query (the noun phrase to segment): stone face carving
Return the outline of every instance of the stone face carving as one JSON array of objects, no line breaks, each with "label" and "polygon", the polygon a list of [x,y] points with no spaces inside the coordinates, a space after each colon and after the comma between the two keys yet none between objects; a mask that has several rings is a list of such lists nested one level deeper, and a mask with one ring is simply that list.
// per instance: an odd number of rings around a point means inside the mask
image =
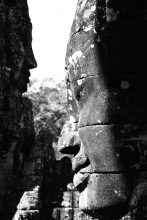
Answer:
[{"label": "stone face carving", "polygon": [[0,205],[0,218],[11,219],[11,218],[18,203],[19,194],[22,189],[21,184],[24,162],[28,156],[35,140],[35,135],[33,121],[32,106],[30,101],[26,98],[22,98],[22,93],[26,92],[30,74],[29,70],[36,67],[36,61],[33,54],[31,45],[32,39],[32,25],[29,16],[28,6],[26,0],[1,0],[0,3]]},{"label": "stone face carving", "polygon": [[[27,90],[26,86],[29,81],[29,75],[30,77],[29,69],[35,68],[37,66],[36,61],[34,57],[31,44],[32,40],[32,25],[28,13],[28,7],[26,1],[10,1],[2,1],[0,6],[1,10],[1,50],[1,68],[6,72],[7,70],[7,79],[9,75],[9,80],[11,85],[9,89],[11,88],[11,93],[15,91],[21,94]],[[7,90],[8,88],[3,87]]]},{"label": "stone face carving", "polygon": [[[36,67],[36,60],[35,60],[31,45],[32,41],[32,25],[29,17],[27,1],[26,0],[18,1],[8,1],[5,0],[0,2],[0,17],[1,25],[0,36],[1,42],[0,51],[1,55],[0,68],[0,112],[1,122],[0,131],[13,139],[13,136],[18,136],[24,128],[24,132],[26,133],[25,125],[23,125],[23,121],[28,113],[25,105],[22,100],[22,95],[27,89],[27,83],[29,82],[29,78],[30,74],[29,70]],[[23,112],[26,110],[26,112],[23,117]]]},{"label": "stone face carving", "polygon": [[133,191],[133,195],[130,204],[132,218],[136,220],[138,216],[146,217],[145,211],[139,211],[144,208],[137,208],[137,204],[143,204],[142,207],[146,207],[145,199],[142,193],[146,191],[146,173],[147,169],[146,162],[146,149],[147,128],[146,117],[147,109],[146,100],[147,89],[146,85],[147,81],[146,72],[147,68],[146,64],[147,32],[146,24],[147,6],[146,2],[131,1],[99,0],[79,0],[77,4],[77,9],[71,30],[67,47],[66,58],[66,77],[68,96],[68,111],[67,122],[63,128],[59,142],[59,150],[64,153],[73,154],[72,167],[75,172],[74,180],[74,184],[81,192],[79,203],[79,208],[100,219],[107,218],[120,218],[128,212],[129,202]]}]

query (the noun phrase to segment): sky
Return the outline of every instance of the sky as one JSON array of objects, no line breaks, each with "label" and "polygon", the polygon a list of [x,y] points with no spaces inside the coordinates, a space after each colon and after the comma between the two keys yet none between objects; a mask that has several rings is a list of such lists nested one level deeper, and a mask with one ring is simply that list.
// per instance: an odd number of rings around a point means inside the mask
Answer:
[{"label": "sky", "polygon": [[65,56],[66,48],[70,30],[75,13],[76,8],[77,0],[28,0],[29,12],[30,17],[33,25],[33,29],[32,34],[33,38],[32,45],[34,53],[38,66],[36,69],[31,70],[31,78],[37,78],[40,82],[44,78],[48,77],[52,77],[57,83],[64,79],[65,73],[64,74]]}]

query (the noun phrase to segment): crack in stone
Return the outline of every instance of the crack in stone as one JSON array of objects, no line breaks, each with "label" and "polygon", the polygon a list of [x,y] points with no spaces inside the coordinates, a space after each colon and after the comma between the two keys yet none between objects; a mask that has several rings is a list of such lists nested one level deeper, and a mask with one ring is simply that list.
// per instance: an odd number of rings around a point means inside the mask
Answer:
[{"label": "crack in stone", "polygon": [[[112,123],[107,123],[109,124],[105,123],[106,124],[100,123],[96,123],[94,124],[90,124],[88,126],[88,124],[77,128],[80,129],[86,127],[99,126],[105,126],[118,125],[116,126],[123,125],[130,125],[130,124],[118,124],[114,123],[116,124]],[[143,124],[132,124],[131,122],[131,127],[132,126],[140,125],[138,126],[145,125]],[[135,141],[135,138],[132,138],[132,141],[134,139]],[[142,136],[140,139],[142,140]],[[136,139],[138,139],[137,137]],[[145,137],[144,139],[146,139]]]}]

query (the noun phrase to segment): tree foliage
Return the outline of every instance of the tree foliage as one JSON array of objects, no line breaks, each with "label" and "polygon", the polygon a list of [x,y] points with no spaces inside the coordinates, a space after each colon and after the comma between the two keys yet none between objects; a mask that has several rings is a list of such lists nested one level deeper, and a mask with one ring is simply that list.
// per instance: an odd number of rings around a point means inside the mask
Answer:
[{"label": "tree foliage", "polygon": [[66,87],[65,82],[57,83],[51,78],[45,78],[40,85],[37,80],[35,78],[30,81],[28,88],[28,92],[24,94],[26,96],[31,100],[32,100],[34,119],[34,124],[37,135],[40,131],[49,131],[53,137],[53,141],[55,141],[56,142],[60,134],[61,130],[62,127],[65,122],[66,112]]}]

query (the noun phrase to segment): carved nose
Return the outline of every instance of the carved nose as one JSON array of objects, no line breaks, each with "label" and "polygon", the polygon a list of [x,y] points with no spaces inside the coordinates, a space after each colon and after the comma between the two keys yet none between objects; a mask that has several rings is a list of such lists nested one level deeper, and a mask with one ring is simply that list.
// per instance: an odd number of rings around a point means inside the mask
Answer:
[{"label": "carved nose", "polygon": [[90,163],[88,158],[85,154],[84,150],[84,146],[82,142],[81,141],[80,150],[72,160],[72,167],[73,171],[76,171],[77,172],[81,169],[87,167]]},{"label": "carved nose", "polygon": [[77,123],[66,123],[63,128],[61,133],[61,137],[59,138],[58,145],[58,149],[61,153],[66,154],[74,154],[74,155],[78,153],[76,152],[79,152],[81,142],[77,131]]},{"label": "carved nose", "polygon": [[68,154],[73,154],[75,155],[73,159],[72,160],[72,167],[73,171],[77,171],[77,172],[81,169],[87,167],[90,163],[88,158],[85,154],[84,149],[84,147],[79,137],[77,129],[77,123],[66,123],[63,128],[61,133],[61,137],[59,138],[58,145],[58,149],[61,153]]}]

